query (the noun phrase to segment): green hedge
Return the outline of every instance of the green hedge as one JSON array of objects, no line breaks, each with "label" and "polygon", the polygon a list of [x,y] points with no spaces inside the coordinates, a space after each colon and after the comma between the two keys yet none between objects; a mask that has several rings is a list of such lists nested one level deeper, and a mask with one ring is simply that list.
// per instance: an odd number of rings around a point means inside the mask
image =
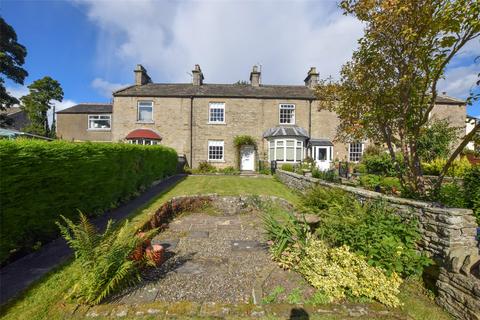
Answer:
[{"label": "green hedge", "polygon": [[58,235],[58,229],[54,223],[61,214],[69,218],[78,217],[78,209],[90,216],[100,214],[110,208],[117,206],[119,202],[130,197],[143,187],[148,186],[155,180],[174,174],[178,160],[176,152],[172,149],[161,146],[140,146],[127,144],[105,143],[74,143],[58,141],[50,142],[35,140],[0,140],[0,171],[1,175],[0,196],[1,201],[0,212],[1,225],[0,246],[0,262],[4,261],[15,250],[30,250],[40,243]]}]

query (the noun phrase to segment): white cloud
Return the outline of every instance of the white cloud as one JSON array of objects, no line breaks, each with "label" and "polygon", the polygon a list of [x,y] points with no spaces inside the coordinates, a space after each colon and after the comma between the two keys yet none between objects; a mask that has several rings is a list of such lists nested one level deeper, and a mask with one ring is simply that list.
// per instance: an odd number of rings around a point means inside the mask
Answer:
[{"label": "white cloud", "polygon": [[130,74],[133,83],[133,67],[139,63],[144,65],[155,82],[190,82],[189,73],[196,63],[200,64],[204,73],[206,82],[219,82],[232,83],[238,80],[247,80],[252,64],[261,63],[263,70],[262,79],[264,83],[284,83],[301,84],[310,66],[317,66],[322,77],[337,76],[341,65],[348,60],[357,44],[356,40],[362,35],[362,24],[352,17],[344,16],[333,1],[312,2],[308,1],[230,1],[174,2],[149,0],[143,1],[109,1],[77,0],[86,8],[88,17],[99,27],[98,62],[103,74]]},{"label": "white cloud", "polygon": [[451,68],[447,69],[445,75],[445,79],[440,80],[438,85],[439,89],[439,92],[446,92],[450,96],[461,98],[467,98],[470,92],[475,86],[475,84],[478,79],[479,65],[474,63],[470,65]]},{"label": "white cloud", "polygon": [[124,87],[128,86],[128,84],[112,83],[105,80],[101,78],[96,78],[91,82],[92,87],[96,89],[99,93],[106,97],[111,98],[112,96],[112,92]]}]

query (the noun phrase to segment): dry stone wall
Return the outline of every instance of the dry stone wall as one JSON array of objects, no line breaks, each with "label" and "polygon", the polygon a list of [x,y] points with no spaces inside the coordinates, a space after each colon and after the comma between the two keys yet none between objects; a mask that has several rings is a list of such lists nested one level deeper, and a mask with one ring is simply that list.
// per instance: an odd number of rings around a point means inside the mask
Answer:
[{"label": "dry stone wall", "polygon": [[432,203],[389,196],[363,189],[331,183],[322,180],[304,176],[281,170],[277,170],[277,178],[291,188],[303,192],[314,186],[322,186],[341,189],[352,194],[361,201],[380,199],[397,209],[399,214],[405,217],[417,217],[422,238],[419,244],[420,249],[426,252],[440,264],[440,274],[436,284],[439,292],[437,302],[459,319],[480,319],[480,261],[476,231],[477,225],[472,210],[459,208],[445,208],[436,206]]}]

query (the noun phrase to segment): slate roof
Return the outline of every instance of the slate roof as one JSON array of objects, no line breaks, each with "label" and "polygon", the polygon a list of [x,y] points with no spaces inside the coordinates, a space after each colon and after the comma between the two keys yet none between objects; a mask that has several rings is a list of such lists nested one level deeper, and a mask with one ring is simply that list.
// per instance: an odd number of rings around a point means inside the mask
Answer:
[{"label": "slate roof", "polygon": [[[150,83],[143,85],[133,85],[119,90],[113,93],[114,96],[160,97],[202,97],[235,98],[254,98],[277,99],[297,99],[312,100],[316,99],[314,91],[303,85],[262,85],[255,87],[250,85],[224,84],[203,84],[198,86],[190,83],[167,84],[163,83]],[[437,98],[437,102],[441,104],[464,104],[466,101],[440,94]]]},{"label": "slate roof", "polygon": [[57,112],[57,114],[86,114],[84,113],[92,114],[96,114],[112,113],[112,104],[94,103],[81,103],[66,109]]},{"label": "slate roof", "polygon": [[146,85],[138,86],[134,85],[114,92],[114,96],[174,97],[208,97],[243,98],[290,99],[315,99],[314,92],[306,86],[270,85],[262,85],[255,87],[248,85],[218,84],[204,84],[197,86],[190,84],[165,84],[151,83]]},{"label": "slate roof", "polygon": [[310,139],[309,142],[310,145],[317,146],[333,146],[333,143],[328,139]]},{"label": "slate roof", "polygon": [[264,138],[273,137],[280,137],[287,136],[298,137],[302,137],[309,138],[309,136],[306,130],[300,127],[296,126],[279,126],[268,129],[264,132],[263,136]]}]

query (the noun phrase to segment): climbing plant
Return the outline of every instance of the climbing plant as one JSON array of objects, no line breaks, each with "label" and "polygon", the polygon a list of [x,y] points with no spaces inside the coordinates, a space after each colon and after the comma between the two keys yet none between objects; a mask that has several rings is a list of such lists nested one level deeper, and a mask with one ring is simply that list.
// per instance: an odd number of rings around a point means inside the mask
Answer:
[{"label": "climbing plant", "polygon": [[256,141],[252,136],[246,135],[239,135],[234,137],[234,145],[236,149],[237,168],[240,170],[240,151],[243,145],[244,146],[253,146],[257,151],[257,145]]}]

